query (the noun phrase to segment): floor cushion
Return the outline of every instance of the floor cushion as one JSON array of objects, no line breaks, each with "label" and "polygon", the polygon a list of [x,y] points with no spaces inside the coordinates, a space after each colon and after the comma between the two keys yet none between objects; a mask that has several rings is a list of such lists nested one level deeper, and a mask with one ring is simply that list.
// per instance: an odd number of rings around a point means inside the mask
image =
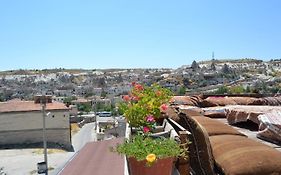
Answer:
[{"label": "floor cushion", "polygon": [[214,158],[217,165],[226,175],[256,175],[281,174],[281,152],[278,151],[268,146],[248,138],[235,135],[216,135],[209,138],[210,140]]},{"label": "floor cushion", "polygon": [[207,132],[209,136],[218,135],[222,135],[226,134],[233,135],[237,135],[246,136],[230,126],[223,123],[207,117],[199,116],[193,116],[192,118],[194,119],[204,127]]}]

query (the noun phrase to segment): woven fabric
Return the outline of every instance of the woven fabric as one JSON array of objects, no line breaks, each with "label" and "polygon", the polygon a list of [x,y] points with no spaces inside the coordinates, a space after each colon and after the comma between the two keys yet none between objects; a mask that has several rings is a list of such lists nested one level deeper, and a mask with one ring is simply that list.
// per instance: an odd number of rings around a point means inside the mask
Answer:
[{"label": "woven fabric", "polygon": [[281,112],[279,111],[272,111],[272,112],[257,116],[260,122],[259,132],[257,133],[257,137],[267,140],[271,141],[272,142],[281,143]]},{"label": "woven fabric", "polygon": [[252,175],[250,174],[258,175],[277,174],[281,174],[281,152],[278,151],[266,145],[260,143],[248,138],[239,136],[231,135],[219,135],[215,136],[211,136],[210,140],[212,147],[213,153],[216,163],[221,170],[227,175]]}]

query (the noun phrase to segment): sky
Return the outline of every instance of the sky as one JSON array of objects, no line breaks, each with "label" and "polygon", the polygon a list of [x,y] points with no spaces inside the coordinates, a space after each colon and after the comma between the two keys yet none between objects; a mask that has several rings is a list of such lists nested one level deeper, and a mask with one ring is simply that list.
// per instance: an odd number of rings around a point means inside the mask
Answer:
[{"label": "sky", "polygon": [[267,60],[281,58],[281,0],[198,0],[194,1],[188,0],[99,0],[75,0],[49,0],[45,1],[31,0],[0,0],[0,70],[25,69],[68,68],[98,69],[103,68],[174,68],[190,64],[194,60],[211,60],[213,51],[216,59],[226,59],[253,58]]}]

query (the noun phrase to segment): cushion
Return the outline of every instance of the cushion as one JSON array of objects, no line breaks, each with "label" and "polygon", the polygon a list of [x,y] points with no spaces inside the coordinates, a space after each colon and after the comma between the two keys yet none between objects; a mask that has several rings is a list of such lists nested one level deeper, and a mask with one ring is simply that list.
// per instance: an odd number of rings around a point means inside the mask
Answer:
[{"label": "cushion", "polygon": [[197,99],[197,97],[183,96],[175,96],[171,98],[170,103],[174,105],[184,105],[197,106],[199,101],[196,100],[199,100],[199,96]]},{"label": "cushion", "polygon": [[236,101],[234,102],[238,105],[249,105],[254,103],[257,99],[258,98],[250,97],[229,97],[234,101]]},{"label": "cushion", "polygon": [[209,97],[205,99],[204,99],[201,104],[202,107],[208,107],[221,106],[232,105],[236,105],[236,103],[232,98],[226,97]]},{"label": "cushion", "polygon": [[175,106],[172,106],[170,104],[165,112],[162,112],[162,117],[165,118],[170,118],[174,120],[175,121],[179,121],[179,116],[178,118],[177,109],[176,111]]},{"label": "cushion", "polygon": [[278,151],[266,145],[260,143],[248,138],[235,135],[217,135],[209,137],[212,147],[213,155],[215,159],[217,165],[225,174],[238,175],[248,175],[255,174],[253,175],[281,174],[281,152]]},{"label": "cushion", "polygon": [[281,96],[277,97],[266,97],[262,98],[262,101],[264,105],[276,106],[280,106],[281,104]]},{"label": "cushion", "polygon": [[205,129],[195,120],[190,117],[189,117],[184,113],[179,113],[180,120],[179,123],[180,125],[192,133],[189,137],[191,143],[189,146],[189,154],[190,164],[191,168],[195,171],[195,174],[200,174],[213,175],[215,174],[214,169],[214,161],[210,144],[209,137]]},{"label": "cushion", "polygon": [[264,103],[262,98],[257,98],[250,104],[248,105],[263,105]]},{"label": "cushion", "polygon": [[259,115],[258,118],[260,122],[259,128],[259,132],[257,133],[257,137],[260,138],[270,141],[274,143],[281,144],[281,112],[279,111],[271,111],[273,112],[262,114],[264,115]]},{"label": "cushion", "polygon": [[180,108],[180,112],[181,112],[187,115],[188,116],[200,116],[204,113],[202,109],[200,108]]},{"label": "cushion", "polygon": [[209,108],[203,108],[204,116],[211,118],[226,118],[226,114],[225,109],[224,109],[220,107],[211,107]]},{"label": "cushion", "polygon": [[206,111],[205,113],[204,111],[204,116],[211,118],[226,118],[225,112],[217,111]]},{"label": "cushion", "polygon": [[207,117],[199,116],[193,116],[195,117],[191,117],[194,119],[204,127],[207,132],[209,136],[218,135],[222,135],[226,134],[233,135],[237,135],[246,136],[230,126],[223,123],[219,121],[214,120]]}]

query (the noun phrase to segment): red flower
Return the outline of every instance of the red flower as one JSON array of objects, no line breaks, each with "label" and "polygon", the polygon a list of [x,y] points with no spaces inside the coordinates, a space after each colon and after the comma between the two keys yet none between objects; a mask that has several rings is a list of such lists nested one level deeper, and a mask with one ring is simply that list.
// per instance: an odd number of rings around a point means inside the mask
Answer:
[{"label": "red flower", "polygon": [[145,126],[143,128],[143,132],[146,133],[148,133],[150,130],[150,128]]},{"label": "red flower", "polygon": [[124,97],[123,95],[123,100],[125,101],[129,101],[130,100],[130,96],[129,95],[125,95]]},{"label": "red flower", "polygon": [[144,89],[142,85],[138,84],[137,84],[134,86],[136,90],[141,91]]},{"label": "red flower", "polygon": [[132,96],[132,100],[137,101],[140,99],[138,96],[134,96],[133,98]]},{"label": "red flower", "polygon": [[162,104],[160,107],[162,111],[166,111],[168,108],[168,106],[166,104]]},{"label": "red flower", "polygon": [[131,85],[134,86],[136,85],[136,82],[132,82]]}]

